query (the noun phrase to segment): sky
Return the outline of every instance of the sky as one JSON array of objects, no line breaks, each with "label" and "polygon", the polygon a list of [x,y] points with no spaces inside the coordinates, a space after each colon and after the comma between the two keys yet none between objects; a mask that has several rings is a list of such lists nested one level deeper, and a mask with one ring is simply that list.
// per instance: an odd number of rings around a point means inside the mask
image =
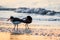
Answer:
[{"label": "sky", "polygon": [[4,7],[16,8],[20,7],[24,7],[35,8],[45,8],[51,10],[60,11],[60,0],[0,0],[0,5]]}]

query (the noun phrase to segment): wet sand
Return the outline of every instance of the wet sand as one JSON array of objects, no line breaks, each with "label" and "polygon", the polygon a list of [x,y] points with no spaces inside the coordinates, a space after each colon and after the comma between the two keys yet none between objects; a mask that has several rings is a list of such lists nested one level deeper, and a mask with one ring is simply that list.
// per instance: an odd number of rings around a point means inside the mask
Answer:
[{"label": "wet sand", "polygon": [[21,35],[11,35],[10,33],[4,32],[0,32],[0,40],[60,40],[60,37],[52,36],[44,36],[32,35],[25,34]]},{"label": "wet sand", "polygon": [[[20,35],[17,34],[13,34],[12,36],[11,32],[8,32],[9,27],[11,30],[13,27],[13,25],[11,24],[2,24],[4,25],[0,24],[0,40],[60,40],[60,27],[57,27],[57,25],[37,25],[31,24],[29,25],[31,32],[32,30],[31,34],[18,34]],[[25,27],[23,23],[19,25],[19,27],[21,30],[24,30]],[[1,30],[1,28],[2,28],[2,29]],[[22,28],[23,28],[24,29],[22,29]],[[8,31],[5,31],[6,30]]]}]

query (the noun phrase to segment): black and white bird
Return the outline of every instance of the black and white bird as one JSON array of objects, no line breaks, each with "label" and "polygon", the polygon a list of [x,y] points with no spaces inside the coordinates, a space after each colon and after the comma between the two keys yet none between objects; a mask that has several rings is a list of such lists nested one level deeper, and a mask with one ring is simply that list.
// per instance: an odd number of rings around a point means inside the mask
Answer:
[{"label": "black and white bird", "polygon": [[[28,25],[29,24],[32,22],[32,17],[30,16],[28,16],[22,19],[11,16],[7,21],[11,20],[10,21],[14,24],[14,31],[16,26],[18,31],[18,24],[23,23],[25,23],[25,25],[28,29],[29,28]],[[24,19],[25,19],[25,20],[24,21]]]},{"label": "black and white bird", "polygon": [[18,31],[18,24],[19,24],[24,20],[11,16],[7,21],[11,20],[10,21],[14,24],[14,31],[16,26]]},{"label": "black and white bird", "polygon": [[28,24],[32,23],[32,17],[31,16],[27,16],[25,19],[24,21],[23,19],[23,23],[25,23],[26,28],[30,28],[28,26]]}]

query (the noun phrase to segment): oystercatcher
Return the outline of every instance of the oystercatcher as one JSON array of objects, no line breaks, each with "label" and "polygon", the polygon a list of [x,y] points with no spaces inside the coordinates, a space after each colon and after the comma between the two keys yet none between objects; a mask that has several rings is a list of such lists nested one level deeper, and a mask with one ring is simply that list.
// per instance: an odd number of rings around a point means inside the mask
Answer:
[{"label": "oystercatcher", "polygon": [[[24,17],[26,18],[20,19],[12,16],[7,20],[9,21],[10,20],[14,25],[14,31],[16,26],[17,26],[17,31],[18,29],[18,24],[23,23],[27,23],[25,24],[26,28],[29,28],[28,25],[29,24],[32,22],[32,17],[30,16]],[[25,19],[25,20],[24,21],[24,19]]]},{"label": "oystercatcher", "polygon": [[24,20],[11,16],[7,21],[11,20],[10,21],[14,24],[14,31],[16,26],[18,31],[18,24],[19,24]]},{"label": "oystercatcher", "polygon": [[25,19],[24,21],[23,19],[23,23],[27,23],[25,24],[26,28],[30,28],[28,26],[28,24],[32,23],[32,17],[31,16],[27,16]]}]

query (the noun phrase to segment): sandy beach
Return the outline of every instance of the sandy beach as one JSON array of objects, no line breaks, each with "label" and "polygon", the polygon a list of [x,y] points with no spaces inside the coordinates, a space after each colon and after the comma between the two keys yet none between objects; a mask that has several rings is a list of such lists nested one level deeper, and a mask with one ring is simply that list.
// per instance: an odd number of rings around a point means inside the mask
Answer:
[{"label": "sandy beach", "polygon": [[60,40],[60,37],[58,36],[46,36],[40,35],[42,36],[38,35],[29,35],[25,34],[21,35],[11,35],[11,33],[5,32],[0,32],[0,40]]},{"label": "sandy beach", "polygon": [[[29,24],[29,26],[31,33],[25,34],[18,34],[20,35],[16,34],[18,35],[14,34],[12,35],[10,31],[9,33],[9,29],[11,31],[13,28],[14,27],[13,24],[4,23],[0,22],[0,40],[60,40],[60,27],[57,27],[57,25],[41,25]],[[25,24],[23,23],[21,24],[19,24],[19,30],[21,31],[25,29]]]},{"label": "sandy beach", "polygon": [[[0,0],[0,40],[60,40],[60,0]],[[31,24],[28,25],[29,29],[26,28],[25,25],[26,27],[25,23],[27,23],[27,22]],[[14,28],[14,24],[15,24],[18,23],[19,25],[18,24],[16,28],[16,24],[15,27],[16,29],[18,26],[18,29],[13,30]],[[29,17],[27,16],[31,16],[31,18]],[[20,20],[21,19],[23,20]]]}]

